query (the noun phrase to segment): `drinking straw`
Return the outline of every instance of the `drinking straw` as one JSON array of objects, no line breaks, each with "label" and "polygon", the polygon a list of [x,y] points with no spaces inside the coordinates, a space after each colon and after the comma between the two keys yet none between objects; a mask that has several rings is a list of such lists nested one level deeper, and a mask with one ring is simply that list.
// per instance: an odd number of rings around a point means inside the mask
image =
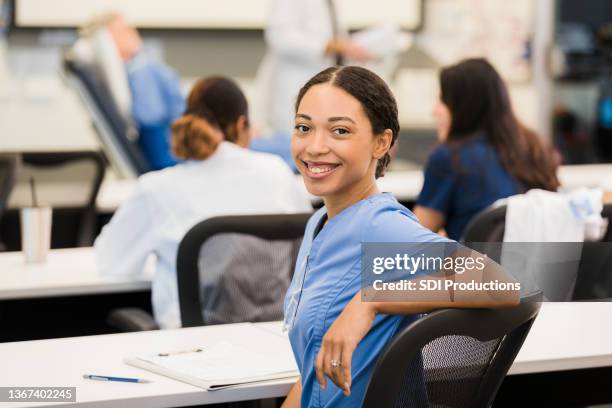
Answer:
[{"label": "drinking straw", "polygon": [[36,194],[34,177],[30,177],[30,186],[32,201],[33,207],[38,207],[38,204]]}]

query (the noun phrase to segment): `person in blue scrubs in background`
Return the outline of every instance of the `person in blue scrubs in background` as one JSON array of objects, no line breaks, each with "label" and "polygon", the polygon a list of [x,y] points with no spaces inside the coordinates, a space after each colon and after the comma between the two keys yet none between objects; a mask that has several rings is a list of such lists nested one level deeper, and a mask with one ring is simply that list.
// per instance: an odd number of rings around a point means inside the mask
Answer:
[{"label": "person in blue scrubs in background", "polygon": [[440,72],[440,99],[432,111],[437,123],[438,137],[441,143],[432,153],[424,170],[424,184],[415,206],[414,213],[423,225],[435,232],[444,229],[449,237],[456,240],[460,239],[466,226],[475,215],[499,199],[524,192],[533,188],[555,191],[560,186],[556,174],[560,159],[552,147],[547,146],[533,132],[521,125],[514,115],[506,86],[496,70],[485,59],[469,59],[444,69]]},{"label": "person in blue scrubs in background", "polygon": [[[283,407],[360,407],[377,358],[398,330],[416,319],[416,314],[443,307],[482,307],[500,305],[485,301],[459,303],[443,302],[361,302],[361,243],[366,242],[442,243],[451,242],[420,225],[414,214],[398,203],[391,194],[379,192],[375,179],[382,176],[390,161],[389,150],[396,141],[399,131],[398,113],[395,99],[384,81],[371,71],[357,67],[333,67],[320,72],[307,82],[298,94],[291,152],[309,193],[323,198],[324,204],[309,220],[299,253],[292,282],[287,293],[284,306],[285,324],[301,376],[287,397]],[[517,304],[519,294],[514,292],[501,297],[503,304]]]},{"label": "person in blue scrubs in background", "polygon": [[142,48],[142,41],[138,31],[127,23],[123,17],[117,14],[113,16],[107,27],[114,41],[121,58],[125,62],[132,103],[131,115],[139,133],[138,143],[150,165],[152,170],[156,170],[171,166],[178,162],[176,158],[172,156],[170,146],[171,126],[172,122],[181,116],[185,109],[185,99],[181,92],[179,79],[175,72],[168,66],[151,58]]}]

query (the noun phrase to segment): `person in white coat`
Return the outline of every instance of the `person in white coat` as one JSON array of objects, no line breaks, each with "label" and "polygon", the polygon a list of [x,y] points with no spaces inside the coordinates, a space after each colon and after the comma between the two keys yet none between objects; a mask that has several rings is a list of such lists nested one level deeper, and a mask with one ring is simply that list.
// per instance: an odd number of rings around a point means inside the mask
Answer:
[{"label": "person in white coat", "polygon": [[174,154],[185,161],[175,166],[141,176],[134,193],[118,210],[94,243],[99,272],[108,275],[136,275],[142,273],[147,258],[153,253],[156,258],[156,269],[152,287],[152,302],[155,319],[161,328],[180,328],[180,319],[175,264],[179,242],[188,230],[199,221],[216,216],[238,214],[283,213],[311,212],[312,208],[308,197],[286,164],[278,156],[246,150],[250,136],[247,102],[242,92],[233,81],[220,77],[212,77],[199,81],[193,88],[188,99],[186,113],[172,125],[172,149]]},{"label": "person in white coat", "polygon": [[294,125],[294,106],[297,92],[310,77],[328,66],[341,65],[344,58],[359,61],[366,61],[371,57],[366,50],[352,41],[342,23],[333,0],[273,0],[265,37],[268,50],[259,69],[257,81],[258,93],[257,114],[260,126],[270,133],[290,135]]}]

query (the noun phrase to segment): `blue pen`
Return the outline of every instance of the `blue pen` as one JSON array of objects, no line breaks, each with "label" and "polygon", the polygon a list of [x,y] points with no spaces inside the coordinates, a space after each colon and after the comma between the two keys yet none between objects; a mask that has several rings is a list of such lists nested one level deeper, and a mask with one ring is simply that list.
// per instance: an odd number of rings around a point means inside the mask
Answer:
[{"label": "blue pen", "polygon": [[105,381],[131,382],[132,383],[148,383],[151,381],[144,379],[133,378],[117,377],[99,375],[95,375],[85,374],[84,373],[83,378],[92,380]]}]

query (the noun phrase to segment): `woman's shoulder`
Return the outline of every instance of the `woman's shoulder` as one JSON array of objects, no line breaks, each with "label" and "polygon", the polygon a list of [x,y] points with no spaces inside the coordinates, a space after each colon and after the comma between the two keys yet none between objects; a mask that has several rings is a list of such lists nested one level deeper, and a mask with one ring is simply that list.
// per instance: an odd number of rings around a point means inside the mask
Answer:
[{"label": "woman's shoulder", "polygon": [[181,180],[185,173],[192,163],[189,161],[185,162],[179,163],[175,165],[158,170],[150,171],[138,177],[137,186],[141,189],[147,191],[154,191],[161,185],[173,183],[177,180]]},{"label": "woman's shoulder", "polygon": [[444,143],[445,149],[438,151],[435,159],[437,168],[444,168],[444,166],[454,168],[453,163],[460,164],[462,169],[477,168],[479,171],[483,162],[488,163],[492,160],[497,160],[497,154],[493,146],[489,143],[484,135],[480,134],[463,140]]},{"label": "woman's shoulder", "polygon": [[437,241],[443,238],[422,226],[412,211],[399,203],[389,194],[385,193],[378,199],[372,201],[368,209],[368,215],[364,214],[364,220],[362,242],[422,242]]},{"label": "woman's shoulder", "polygon": [[393,197],[391,193],[382,193],[378,195],[368,198],[368,205],[364,208],[367,214],[363,214],[364,218],[365,219],[369,220],[369,227],[375,227],[380,225],[385,226],[388,224],[395,222],[399,222],[402,226],[411,225],[414,223],[418,223],[416,216],[407,208],[401,204]]},{"label": "woman's shoulder", "polygon": [[185,193],[193,184],[195,180],[202,180],[204,172],[202,172],[197,161],[186,161],[164,169],[148,172],[139,177],[133,194],[141,199],[153,203],[160,203],[172,201],[179,197],[185,200],[189,200],[193,197]]},{"label": "woman's shoulder", "polygon": [[480,155],[491,152],[494,152],[495,150],[492,145],[488,142],[485,134],[479,134],[466,138],[466,139],[454,142],[449,142],[448,147],[449,153],[450,155],[452,150],[457,150],[464,154],[469,154]]},{"label": "woman's shoulder", "polygon": [[450,151],[450,147],[448,143],[441,143],[434,147],[434,148],[429,157],[430,157],[430,161],[433,160],[440,161],[438,160],[443,160],[445,161],[450,160],[451,153]]},{"label": "woman's shoulder", "polygon": [[426,169],[435,169],[436,171],[445,170],[452,170],[451,146],[447,143],[441,143],[435,147],[429,156],[426,166]]}]

